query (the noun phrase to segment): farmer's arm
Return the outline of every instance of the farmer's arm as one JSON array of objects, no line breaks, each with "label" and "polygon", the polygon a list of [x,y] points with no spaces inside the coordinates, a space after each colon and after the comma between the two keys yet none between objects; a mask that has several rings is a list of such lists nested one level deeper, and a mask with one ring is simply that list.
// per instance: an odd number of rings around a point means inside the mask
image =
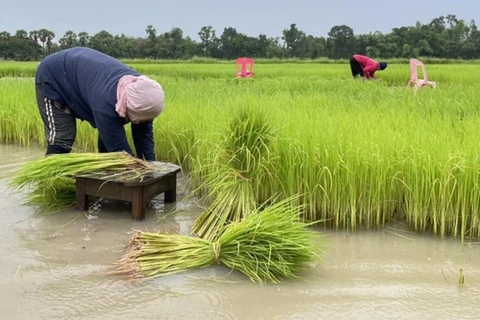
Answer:
[{"label": "farmer's arm", "polygon": [[375,72],[377,69],[377,65],[375,64],[368,64],[363,70],[364,73],[367,79],[375,78],[374,77]]},{"label": "farmer's arm", "polygon": [[133,155],[132,149],[130,147],[127,140],[122,119],[118,118],[113,118],[101,112],[97,111],[93,111],[94,118],[97,129],[98,129],[100,138],[108,152],[112,152],[125,151]]},{"label": "farmer's arm", "polygon": [[148,161],[155,161],[156,157],[154,151],[153,123],[153,121],[148,121],[143,123],[135,124],[131,125],[132,130],[132,134],[138,158],[147,160]]}]

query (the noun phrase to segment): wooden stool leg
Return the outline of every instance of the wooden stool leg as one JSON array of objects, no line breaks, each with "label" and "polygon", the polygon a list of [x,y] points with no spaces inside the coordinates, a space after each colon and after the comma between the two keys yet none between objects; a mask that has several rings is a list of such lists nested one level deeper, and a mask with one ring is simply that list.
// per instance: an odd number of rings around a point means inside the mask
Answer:
[{"label": "wooden stool leg", "polygon": [[77,179],[76,180],[76,202],[77,208],[84,211],[88,210],[88,196],[85,192],[85,182],[83,179],[79,178]]},{"label": "wooden stool leg", "polygon": [[171,203],[176,201],[176,190],[177,186],[176,179],[176,175],[172,175],[172,176],[168,178],[167,184],[169,188],[164,194],[164,202],[167,203]]},{"label": "wooden stool leg", "polygon": [[143,220],[145,217],[145,201],[144,196],[143,189],[140,185],[136,187],[132,188],[132,218],[136,220]]}]

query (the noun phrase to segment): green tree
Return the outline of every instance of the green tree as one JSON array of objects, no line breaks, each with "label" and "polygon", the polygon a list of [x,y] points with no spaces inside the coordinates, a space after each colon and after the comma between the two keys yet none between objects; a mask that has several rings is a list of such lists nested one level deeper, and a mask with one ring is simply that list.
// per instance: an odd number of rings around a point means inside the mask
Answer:
[{"label": "green tree", "polygon": [[1,31],[3,32],[0,32],[0,40],[2,44],[3,50],[3,56],[4,60],[7,60],[7,55],[8,43],[11,36],[9,32],[5,31]]},{"label": "green tree", "polygon": [[314,59],[327,56],[326,47],[326,39],[322,37],[315,37],[310,35],[305,38],[305,42],[306,52],[305,58]]},{"label": "green tree", "polygon": [[22,29],[16,31],[15,35],[9,37],[8,42],[7,59],[12,59],[20,61],[28,61],[35,60],[38,55],[38,50],[42,48],[30,38],[28,33]]},{"label": "green tree", "polygon": [[284,29],[282,33],[283,34],[282,39],[284,42],[284,46],[286,57],[302,57],[302,55],[305,55],[306,49],[305,43],[306,33],[298,29],[295,23],[291,24],[289,29]]},{"label": "green tree", "polygon": [[14,36],[16,36],[14,37],[20,40],[26,39],[28,38],[28,34],[27,31],[26,31],[22,29],[18,30],[17,30]]},{"label": "green tree", "polygon": [[101,30],[101,31],[97,33],[91,37],[89,42],[91,48],[104,53],[111,56],[115,55],[115,50],[114,46],[115,42],[114,36],[112,34],[105,30]]},{"label": "green tree", "polygon": [[164,42],[167,46],[168,58],[175,59],[179,59],[185,57],[185,51],[183,35],[183,31],[179,28],[173,28],[168,32],[163,35]]},{"label": "green tree", "polygon": [[201,40],[199,48],[202,53],[204,57],[216,57],[218,54],[219,43],[219,39],[216,37],[215,30],[211,27],[213,26],[203,26],[198,34]]},{"label": "green tree", "polygon": [[346,25],[339,25],[332,27],[328,34],[327,42],[327,46],[330,58],[338,59],[341,58],[347,58],[355,53],[355,39],[353,29]]},{"label": "green tree", "polygon": [[155,28],[151,25],[148,25],[145,30],[147,34],[147,40],[148,44],[147,49],[147,55],[153,58],[153,59],[157,59],[158,54],[159,56],[158,45],[157,32]]},{"label": "green tree", "polygon": [[237,30],[234,28],[230,27],[228,28],[224,28],[224,30],[219,40],[221,53],[221,57],[225,59],[234,59],[238,57],[235,46],[234,45],[234,41],[238,34]]},{"label": "green tree", "polygon": [[79,32],[78,35],[78,45],[83,47],[87,47],[89,45],[90,37],[88,33],[86,32]]},{"label": "green tree", "polygon": [[[47,29],[41,29],[39,30],[38,31],[38,35],[39,39],[42,43],[43,52],[43,56],[45,56],[48,50],[50,52],[51,42],[55,36],[55,34],[51,31]],[[46,43],[48,47],[46,51]]]},{"label": "green tree", "polygon": [[63,49],[66,48],[70,48],[75,46],[78,44],[77,35],[76,33],[71,30],[67,30],[69,31],[66,31],[63,37],[59,39],[59,43],[61,48]]}]

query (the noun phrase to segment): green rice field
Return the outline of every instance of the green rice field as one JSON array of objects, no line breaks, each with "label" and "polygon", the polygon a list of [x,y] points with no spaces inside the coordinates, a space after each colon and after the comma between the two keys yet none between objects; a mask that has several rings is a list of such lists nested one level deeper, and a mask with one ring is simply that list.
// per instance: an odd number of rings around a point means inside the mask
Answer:
[{"label": "green rice field", "polygon": [[[274,199],[283,199],[301,193],[300,202],[306,206],[305,218],[310,221],[323,220],[328,228],[379,228],[391,221],[406,222],[414,231],[434,233],[441,237],[480,237],[480,68],[480,64],[437,64],[427,65],[429,79],[437,82],[437,89],[423,88],[415,93],[406,87],[409,77],[409,65],[393,64],[377,75],[381,80],[362,83],[351,79],[348,64],[264,63],[256,65],[254,79],[235,79],[235,64],[181,63],[151,63],[131,62],[131,66],[162,84],[166,97],[165,111],[154,122],[157,160],[177,162],[190,174],[192,185],[197,186],[214,175],[224,174],[223,168],[232,158],[224,156],[225,143],[232,134],[232,120],[240,114],[251,115],[252,119],[269,127],[255,138],[263,145],[259,155],[247,154],[231,179],[242,179],[251,183],[253,197],[258,204]],[[43,125],[36,106],[33,77],[37,63],[0,62],[0,143],[45,147]],[[88,124],[79,122],[75,149],[79,151],[96,151],[97,134]]]}]

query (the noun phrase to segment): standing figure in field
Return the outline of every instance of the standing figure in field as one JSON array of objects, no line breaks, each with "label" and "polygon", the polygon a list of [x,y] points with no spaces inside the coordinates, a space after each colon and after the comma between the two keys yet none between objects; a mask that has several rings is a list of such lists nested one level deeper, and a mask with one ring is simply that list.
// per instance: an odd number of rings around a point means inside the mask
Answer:
[{"label": "standing figure in field", "polygon": [[352,75],[355,79],[357,76],[361,76],[362,80],[369,79],[374,79],[375,77],[374,75],[377,70],[383,70],[387,68],[387,62],[379,62],[369,57],[361,55],[355,54],[350,59],[350,63]]},{"label": "standing figure in field", "polygon": [[131,122],[131,129],[137,157],[150,161],[155,161],[153,130],[153,120],[162,112],[164,105],[164,93],[160,84],[132,69],[120,61],[102,53],[88,48],[76,47],[57,52],[48,56],[39,64],[35,78],[37,103],[44,125],[46,138],[48,144],[46,154],[70,153],[76,137],[76,119],[89,122],[99,132],[98,145],[99,152],[107,152],[126,151],[133,155],[133,152],[127,141],[124,125]]}]

